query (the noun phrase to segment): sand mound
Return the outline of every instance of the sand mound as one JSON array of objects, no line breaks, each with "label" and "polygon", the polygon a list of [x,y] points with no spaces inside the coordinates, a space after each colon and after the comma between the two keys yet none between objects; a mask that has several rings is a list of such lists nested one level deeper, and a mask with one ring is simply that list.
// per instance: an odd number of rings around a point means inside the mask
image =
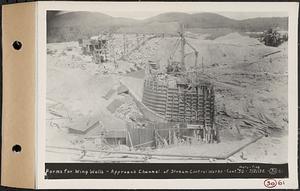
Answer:
[{"label": "sand mound", "polygon": [[235,33],[231,33],[227,35],[223,36],[220,37],[215,39],[214,41],[220,43],[230,44],[243,45],[243,46],[248,45],[248,46],[255,45],[262,45],[257,39],[251,38],[247,36],[243,36],[240,34],[236,32]]}]

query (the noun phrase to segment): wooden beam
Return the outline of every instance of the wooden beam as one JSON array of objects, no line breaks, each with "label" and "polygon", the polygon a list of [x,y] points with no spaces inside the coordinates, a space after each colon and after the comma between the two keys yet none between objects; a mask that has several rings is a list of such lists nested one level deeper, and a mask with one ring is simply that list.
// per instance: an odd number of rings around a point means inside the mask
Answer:
[{"label": "wooden beam", "polygon": [[113,151],[102,150],[88,149],[75,148],[69,147],[65,147],[51,146],[47,146],[47,148],[65,149],[73,150],[82,151],[99,152],[107,153],[122,154],[135,155],[152,156],[159,156],[176,157],[184,157],[191,158],[208,159],[226,159],[227,157],[220,156],[216,156],[200,155],[187,155],[169,154],[165,154],[153,153],[149,153],[131,152]]}]

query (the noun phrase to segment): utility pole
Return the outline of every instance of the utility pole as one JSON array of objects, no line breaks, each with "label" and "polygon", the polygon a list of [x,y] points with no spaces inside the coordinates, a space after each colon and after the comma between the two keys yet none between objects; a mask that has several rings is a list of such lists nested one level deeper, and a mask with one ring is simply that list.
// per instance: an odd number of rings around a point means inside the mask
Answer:
[{"label": "utility pole", "polygon": [[204,74],[204,68],[203,55],[202,58],[202,71]]},{"label": "utility pole", "polygon": [[198,84],[199,78],[199,73],[198,69],[199,71],[198,62],[198,53],[196,50],[195,55],[195,71],[196,77],[195,75],[196,78],[195,83]]},{"label": "utility pole", "polygon": [[123,55],[127,54],[126,53],[126,39],[125,35],[127,34],[123,34]]},{"label": "utility pole", "polygon": [[136,33],[136,41],[138,47],[140,43],[140,39],[138,33]]},{"label": "utility pole", "polygon": [[184,30],[184,26],[182,23],[180,30],[181,28],[180,32],[181,42],[181,69],[185,69],[184,59],[185,45]]}]

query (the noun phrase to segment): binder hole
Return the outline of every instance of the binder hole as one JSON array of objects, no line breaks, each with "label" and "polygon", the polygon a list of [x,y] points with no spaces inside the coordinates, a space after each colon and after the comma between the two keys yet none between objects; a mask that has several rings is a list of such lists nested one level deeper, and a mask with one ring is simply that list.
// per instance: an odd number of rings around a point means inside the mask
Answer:
[{"label": "binder hole", "polygon": [[17,153],[21,152],[22,149],[20,145],[17,144],[13,146],[12,149],[13,152]]},{"label": "binder hole", "polygon": [[20,50],[22,46],[22,43],[19,41],[14,41],[13,46],[14,49],[16,50]]}]

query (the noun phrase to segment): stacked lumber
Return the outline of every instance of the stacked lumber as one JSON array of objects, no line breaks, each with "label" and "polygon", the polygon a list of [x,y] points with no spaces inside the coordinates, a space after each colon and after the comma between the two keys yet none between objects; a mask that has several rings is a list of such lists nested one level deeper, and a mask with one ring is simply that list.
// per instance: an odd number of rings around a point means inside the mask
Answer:
[{"label": "stacked lumber", "polygon": [[258,116],[248,115],[243,114],[243,117],[242,122],[245,123],[240,125],[241,127],[250,128],[256,128],[259,133],[264,135],[266,136],[271,132],[268,130],[273,129],[279,129],[279,127],[268,117],[265,114],[259,113],[256,115]]}]

